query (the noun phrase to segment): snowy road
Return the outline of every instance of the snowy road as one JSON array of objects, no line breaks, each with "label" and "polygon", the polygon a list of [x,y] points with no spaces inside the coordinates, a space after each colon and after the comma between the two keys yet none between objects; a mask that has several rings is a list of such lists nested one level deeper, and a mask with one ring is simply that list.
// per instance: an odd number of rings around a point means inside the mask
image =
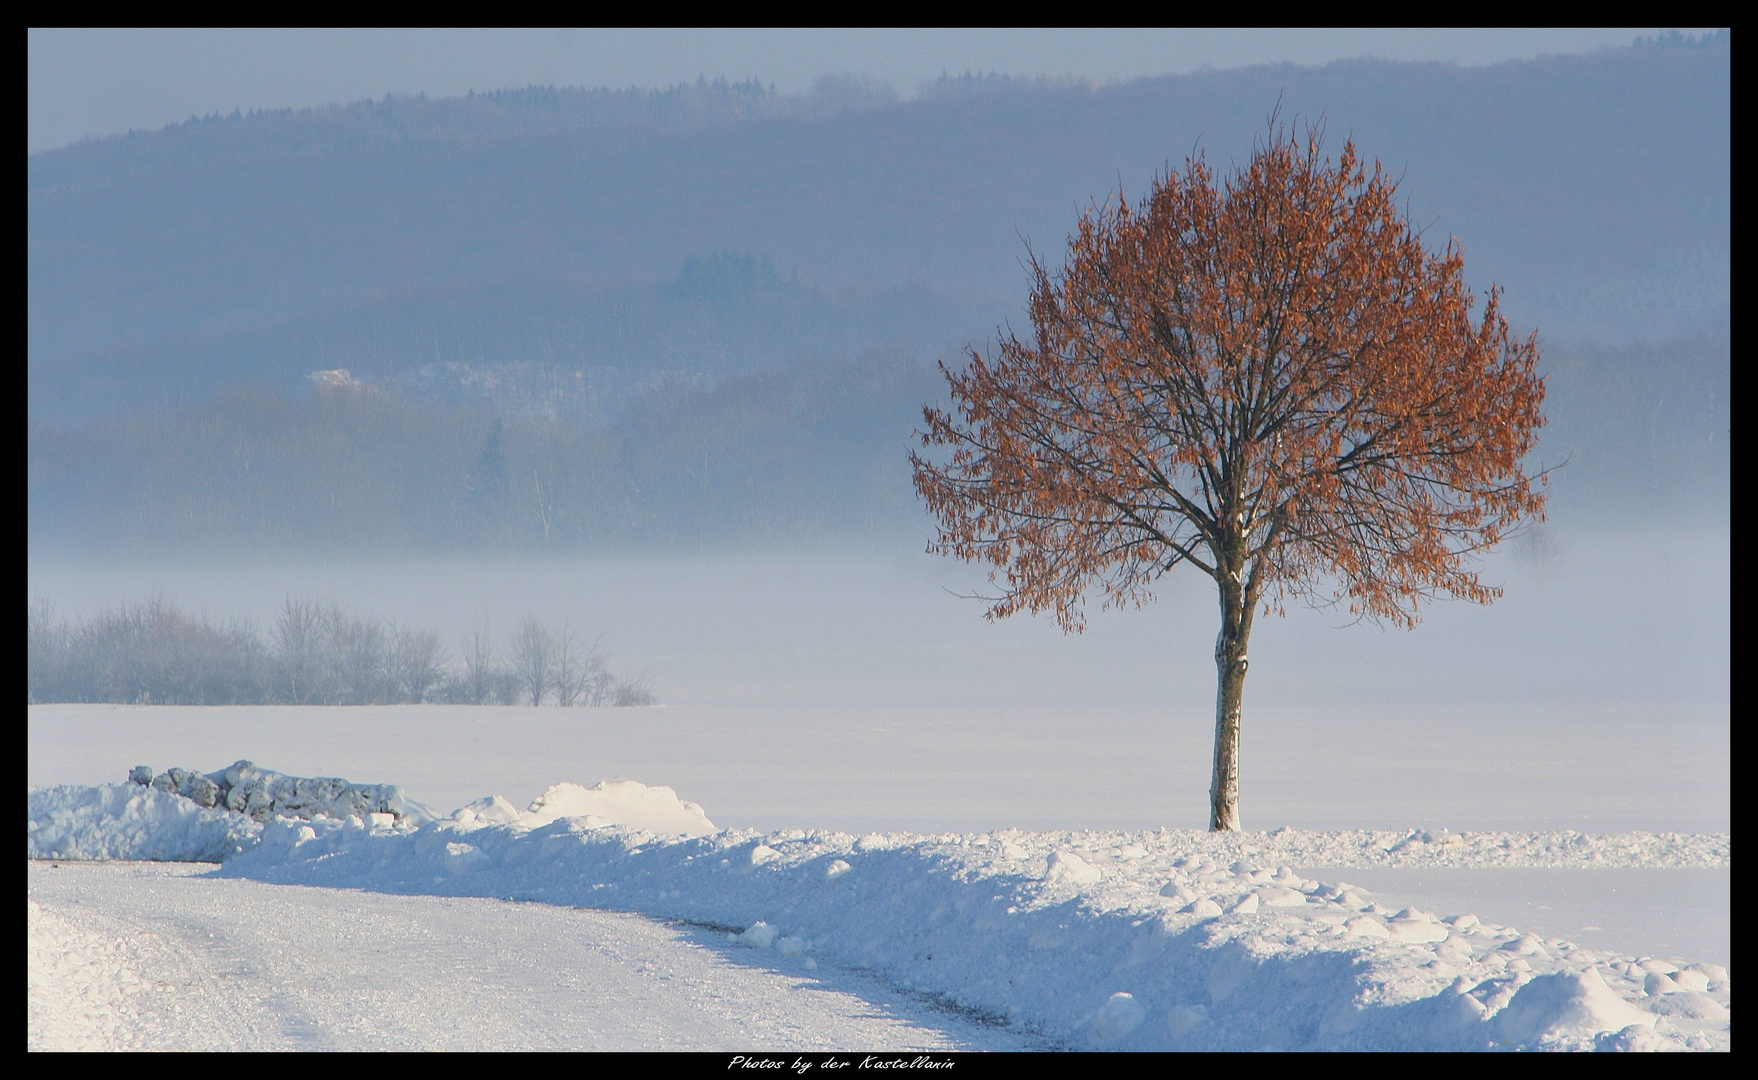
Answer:
[{"label": "snowy road", "polygon": [[820,975],[767,953],[768,967],[735,961],[752,952],[712,948],[714,934],[622,914],[492,900],[401,896],[202,878],[210,866],[199,864],[29,862],[29,1043],[31,1049],[617,1050],[862,1049],[1034,1049],[1016,1032],[983,1025],[846,974]]}]

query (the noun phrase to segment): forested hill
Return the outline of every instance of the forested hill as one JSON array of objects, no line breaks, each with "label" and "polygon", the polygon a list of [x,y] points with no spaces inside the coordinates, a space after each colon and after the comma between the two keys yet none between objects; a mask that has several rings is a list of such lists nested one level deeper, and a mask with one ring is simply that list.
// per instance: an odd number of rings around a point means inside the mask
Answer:
[{"label": "forested hill", "polygon": [[[947,79],[911,101],[843,80],[791,98],[752,84],[705,83],[663,92],[535,89],[446,100],[394,99],[323,110],[215,118],[71,146],[28,158],[29,369],[32,417],[58,424],[199,399],[231,382],[286,388],[314,369],[349,367],[402,386],[493,380],[498,366],[538,363],[583,385],[598,370],[613,397],[653,370],[672,376],[778,367],[816,356],[898,344],[930,355],[1020,315],[1025,242],[1054,259],[1084,205],[1118,186],[1139,195],[1154,172],[1198,149],[1219,165],[1242,159],[1278,104],[1284,120],[1323,118],[1333,150],[1347,137],[1401,178],[1411,213],[1437,245],[1459,236],[1474,285],[1502,284],[1508,313],[1525,329],[1612,344],[1726,330],[1729,316],[1730,44],[1725,33],[1705,43],[1672,43],[1476,68],[1366,61],[1211,72],[1098,87],[1072,80]],[[692,257],[707,291],[690,292]]]}]

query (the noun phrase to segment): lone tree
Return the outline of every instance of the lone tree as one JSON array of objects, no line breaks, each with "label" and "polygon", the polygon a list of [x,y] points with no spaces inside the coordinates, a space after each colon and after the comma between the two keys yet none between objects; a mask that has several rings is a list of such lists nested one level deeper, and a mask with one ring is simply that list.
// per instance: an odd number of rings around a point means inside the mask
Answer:
[{"label": "lone tree", "polygon": [[1394,205],[1395,182],[1361,164],[1351,141],[1335,162],[1321,156],[1321,136],[1273,129],[1246,165],[1219,182],[1200,156],[1159,180],[1133,211],[1121,196],[1084,214],[1061,270],[1053,273],[1031,254],[1030,342],[1005,332],[992,356],[972,350],[962,373],[945,367],[955,412],[926,408],[922,448],[951,448],[930,460],[912,451],[915,487],[939,523],[934,551],[988,564],[998,588],[988,618],[1052,609],[1065,632],[1083,629],[1082,599],[1096,586],[1108,607],[1145,604],[1155,579],[1184,562],[1217,583],[1222,619],[1214,653],[1218,675],[1210,829],[1238,829],[1239,721],[1254,612],[1283,613],[1286,599],[1347,606],[1359,618],[1413,628],[1422,601],[1444,594],[1490,604],[1502,590],[1482,584],[1467,562],[1527,518],[1543,520],[1545,476],[1527,477],[1521,465],[1544,421],[1537,337],[1513,338],[1492,287],[1479,320],[1456,243],[1433,255]]}]

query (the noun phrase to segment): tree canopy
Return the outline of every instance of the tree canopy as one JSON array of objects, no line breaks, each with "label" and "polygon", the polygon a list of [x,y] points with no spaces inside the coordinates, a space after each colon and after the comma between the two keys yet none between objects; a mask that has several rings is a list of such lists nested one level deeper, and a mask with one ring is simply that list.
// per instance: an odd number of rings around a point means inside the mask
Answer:
[{"label": "tree canopy", "polygon": [[1082,601],[1095,589],[1108,605],[1141,605],[1158,576],[1185,562],[1215,579],[1221,598],[1219,730],[1236,724],[1252,616],[1259,605],[1279,610],[1288,597],[1345,604],[1358,616],[1413,627],[1424,599],[1446,594],[1488,604],[1501,590],[1480,581],[1470,557],[1544,509],[1543,478],[1527,476],[1523,463],[1543,422],[1538,336],[1514,337],[1492,288],[1477,318],[1457,242],[1433,254],[1396,206],[1396,183],[1346,143],[1336,161],[1323,156],[1320,135],[1274,129],[1245,166],[1220,180],[1200,156],[1160,178],[1133,210],[1121,195],[1084,215],[1058,271],[1031,255],[1030,339],[1005,333],[991,356],[972,351],[962,372],[947,368],[953,411],[925,408],[922,448],[936,459],[912,453],[916,487],[940,526],[934,550],[993,566],[992,617],[1049,609],[1067,630],[1083,626]]}]

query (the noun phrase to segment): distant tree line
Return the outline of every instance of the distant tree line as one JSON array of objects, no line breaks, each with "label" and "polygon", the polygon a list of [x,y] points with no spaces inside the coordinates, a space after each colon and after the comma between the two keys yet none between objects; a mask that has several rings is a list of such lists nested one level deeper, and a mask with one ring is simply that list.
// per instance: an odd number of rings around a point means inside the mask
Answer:
[{"label": "distant tree line", "polygon": [[922,404],[943,394],[932,366],[906,357],[880,357],[660,385],[637,399],[608,430],[571,422],[417,401],[338,375],[298,395],[231,390],[195,406],[69,428],[33,425],[29,438],[30,531],[33,543],[142,551],[173,546],[332,553],[342,551],[597,549],[625,546],[697,548],[891,533],[919,522],[904,455]]},{"label": "distant tree line", "polygon": [[86,619],[59,619],[47,599],[29,604],[27,647],[27,695],[30,703],[71,702],[195,705],[375,705],[407,703],[591,706],[639,706],[656,702],[644,679],[616,678],[597,645],[569,623],[554,631],[533,617],[525,618],[503,652],[483,622],[459,642],[457,659],[450,658],[436,633],[356,616],[337,605],[289,599],[265,637],[247,620],[216,622],[159,599],[102,611]]},{"label": "distant tree line", "polygon": [[396,95],[319,108],[215,111],[155,130],[132,130],[101,150],[92,145],[105,140],[83,140],[75,154],[101,158],[129,145],[170,140],[234,146],[265,142],[307,149],[334,146],[339,139],[385,148],[429,142],[464,143],[633,128],[676,133],[755,120],[815,119],[893,104],[899,97],[890,86],[859,77],[829,75],[818,78],[809,94],[781,94],[757,80],[699,79],[663,88],[534,86],[431,99],[425,93]]},{"label": "distant tree line", "polygon": [[687,259],[671,280],[584,282],[561,277],[522,278],[412,292],[369,291],[336,308],[265,326],[186,334],[36,365],[29,374],[29,413],[38,422],[67,426],[107,417],[195,404],[225,388],[242,385],[272,392],[301,390],[313,371],[345,369],[355,378],[415,401],[483,409],[531,419],[559,418],[591,427],[608,427],[636,398],[667,381],[705,380],[882,349],[940,351],[991,329],[995,307],[921,284],[833,291],[778,271],[770,259],[749,253],[720,252]]}]

